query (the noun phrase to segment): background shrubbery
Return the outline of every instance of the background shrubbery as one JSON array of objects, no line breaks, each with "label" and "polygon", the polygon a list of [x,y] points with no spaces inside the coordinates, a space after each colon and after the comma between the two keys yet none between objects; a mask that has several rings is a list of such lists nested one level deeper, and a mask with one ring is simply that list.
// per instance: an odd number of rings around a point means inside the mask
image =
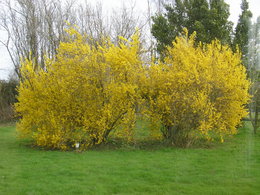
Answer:
[{"label": "background shrubbery", "polygon": [[12,80],[12,79],[8,81],[3,80],[1,81],[0,82],[0,122],[10,120],[14,118],[14,112],[13,105],[16,101],[17,92],[16,89],[18,83],[16,80]]}]

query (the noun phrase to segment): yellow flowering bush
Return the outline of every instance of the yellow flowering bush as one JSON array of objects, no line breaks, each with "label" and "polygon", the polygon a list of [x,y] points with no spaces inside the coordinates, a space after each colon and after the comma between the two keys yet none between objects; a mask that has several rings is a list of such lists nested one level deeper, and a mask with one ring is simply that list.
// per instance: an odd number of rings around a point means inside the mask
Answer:
[{"label": "yellow flowering bush", "polygon": [[[18,88],[19,94],[15,108],[21,119],[18,124],[18,131],[21,136],[32,138],[36,145],[48,148],[65,150],[79,146],[82,151],[91,146],[104,142],[113,131],[118,135],[131,139],[136,118],[136,109],[143,109],[145,114],[150,118],[154,127],[151,131],[155,136],[164,138],[179,146],[186,146],[197,137],[203,136],[210,140],[217,135],[222,142],[225,135],[235,134],[241,118],[247,115],[245,107],[249,99],[248,89],[250,84],[246,77],[245,69],[241,64],[241,54],[237,52],[233,53],[229,47],[221,44],[216,40],[209,44],[195,44],[195,33],[188,37],[187,31],[174,42],[172,47],[168,47],[168,51],[163,62],[159,61],[144,68],[140,55],[139,36],[136,32],[130,41],[121,37],[121,41],[116,46],[106,39],[94,45],[87,44],[87,38],[71,27],[68,31],[68,39],[61,43],[54,58],[45,60],[47,67],[43,69],[31,60],[24,61],[21,69],[22,79]],[[156,132],[156,128],[162,130]]]},{"label": "yellow flowering bush", "polygon": [[195,45],[195,33],[188,37],[188,33],[186,30],[183,35],[177,38],[172,47],[168,47],[168,51],[163,62],[152,64],[148,72],[149,77],[142,87],[143,95],[147,100],[147,110],[146,114],[151,118],[154,123],[161,126],[161,131],[164,138],[170,140],[173,144],[181,146],[187,146],[195,137],[204,136],[209,139],[217,135],[223,141],[223,135],[234,134],[237,132],[236,127],[240,122],[241,118],[247,115],[245,107],[249,99],[248,89],[250,84],[246,77],[245,67],[241,65],[241,54],[238,52],[233,53],[229,47],[221,44],[216,40],[209,44],[201,45],[203,44]]},{"label": "yellow flowering bush", "polygon": [[136,103],[139,99],[138,86],[139,79],[142,72],[142,63],[139,57],[139,37],[138,33],[133,35],[131,41],[121,38],[121,42],[117,45],[112,44],[109,40],[103,40],[103,43],[95,46],[87,44],[86,37],[81,35],[76,29],[72,28],[68,30],[68,41],[60,43],[60,46],[54,59],[46,59],[46,69],[37,69],[33,61],[24,61],[21,69],[22,77],[18,91],[19,91],[18,102],[15,106],[17,112],[21,118],[17,127],[21,136],[29,137],[33,139],[36,145],[48,148],[66,150],[74,147],[78,142],[80,149],[85,149],[93,145],[98,144],[106,140],[110,132],[119,126],[124,135],[131,136],[131,129],[135,121],[135,115]]}]

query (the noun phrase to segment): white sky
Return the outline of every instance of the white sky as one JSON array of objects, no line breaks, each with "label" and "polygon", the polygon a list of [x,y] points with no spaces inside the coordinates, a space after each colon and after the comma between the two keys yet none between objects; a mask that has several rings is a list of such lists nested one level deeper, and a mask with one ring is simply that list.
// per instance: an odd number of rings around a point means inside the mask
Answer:
[{"label": "white sky", "polygon": [[[123,3],[126,7],[134,4],[132,3],[136,3],[136,11],[141,12],[147,12],[147,0],[87,0],[88,3],[94,4],[98,2],[101,2],[103,6],[104,11],[119,8]],[[0,80],[3,79],[7,79],[10,73],[13,68],[8,54],[4,46],[0,44]],[[241,12],[240,5],[242,0],[226,0],[224,1],[230,5],[230,20],[235,24],[237,23],[238,17]],[[260,0],[248,0],[250,9],[253,14],[253,21],[256,21],[256,19],[260,14]],[[0,39],[4,39],[5,35],[4,33],[0,31]]]}]

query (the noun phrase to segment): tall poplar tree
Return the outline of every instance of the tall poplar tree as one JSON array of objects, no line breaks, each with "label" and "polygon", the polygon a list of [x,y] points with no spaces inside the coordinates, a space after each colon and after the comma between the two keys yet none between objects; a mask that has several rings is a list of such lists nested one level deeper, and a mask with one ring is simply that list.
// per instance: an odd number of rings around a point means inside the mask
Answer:
[{"label": "tall poplar tree", "polygon": [[249,35],[249,31],[251,23],[252,14],[250,10],[249,9],[249,2],[248,4],[247,0],[242,0],[241,6],[242,12],[239,16],[239,18],[235,31],[235,35],[233,45],[234,48],[238,45],[242,53],[243,57],[243,62],[247,68],[248,69],[247,61],[248,47]]},{"label": "tall poplar tree", "polygon": [[252,28],[250,28],[249,35],[249,39],[248,56],[247,54],[248,62],[248,72],[250,79],[252,83],[250,91],[250,93],[252,96],[252,100],[249,105],[249,116],[253,127],[254,133],[256,133],[260,126],[259,116],[260,108],[260,15],[257,19],[256,23],[252,25]]}]

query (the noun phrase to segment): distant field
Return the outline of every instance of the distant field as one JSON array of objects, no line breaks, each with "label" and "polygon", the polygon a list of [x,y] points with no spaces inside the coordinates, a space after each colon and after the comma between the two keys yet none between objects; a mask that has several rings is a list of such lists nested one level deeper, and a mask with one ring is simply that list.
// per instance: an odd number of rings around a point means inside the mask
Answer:
[{"label": "distant field", "polygon": [[260,133],[256,136],[252,134],[251,126],[247,122],[245,127],[241,128],[238,135],[222,144],[214,144],[208,148],[197,148],[183,149],[164,146],[140,149],[132,147],[118,147],[117,149],[101,148],[81,153],[71,152],[47,151],[29,147],[26,142],[17,140],[15,133],[15,126],[4,125],[0,126],[0,194],[6,195],[21,194],[135,194],[199,194],[203,195],[212,194],[232,194],[236,195],[241,194],[253,194],[260,195]]}]

